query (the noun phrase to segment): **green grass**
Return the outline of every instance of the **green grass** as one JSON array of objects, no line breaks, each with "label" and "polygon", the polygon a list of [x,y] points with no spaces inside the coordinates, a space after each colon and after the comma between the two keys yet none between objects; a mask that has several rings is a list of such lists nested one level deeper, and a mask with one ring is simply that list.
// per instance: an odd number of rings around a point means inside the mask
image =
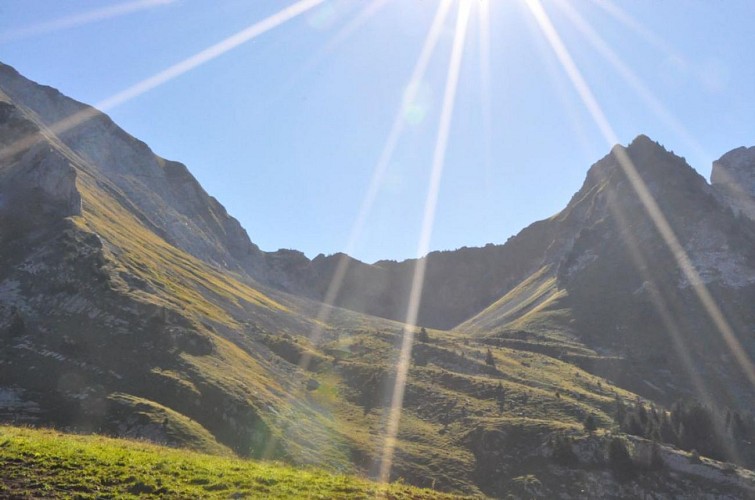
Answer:
[{"label": "green grass", "polygon": [[28,498],[51,497],[101,498],[159,497],[166,498],[356,498],[416,499],[454,498],[434,491],[417,489],[401,484],[381,485],[356,477],[330,474],[316,469],[295,469],[278,463],[249,461],[206,455],[137,442],[92,436],[67,435],[54,431],[0,426],[0,497]]}]

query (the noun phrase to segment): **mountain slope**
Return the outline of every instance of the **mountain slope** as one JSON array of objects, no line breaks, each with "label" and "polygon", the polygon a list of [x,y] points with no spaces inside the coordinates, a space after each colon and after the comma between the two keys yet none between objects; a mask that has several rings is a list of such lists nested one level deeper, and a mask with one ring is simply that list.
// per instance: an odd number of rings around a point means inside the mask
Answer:
[{"label": "mountain slope", "polygon": [[[54,89],[40,86],[24,78],[8,66],[0,64],[0,80],[4,94],[31,121],[50,128],[58,142],[73,151],[89,174],[100,179],[107,178],[110,195],[117,197],[127,211],[145,225],[174,246],[212,264],[234,270],[253,269],[262,257],[258,248],[250,242],[246,233],[215,199],[208,195],[182,164],[165,160],[156,156],[147,145],[127,134],[113,123],[110,118],[92,108],[64,96]],[[25,149],[29,146],[19,141],[14,150]]]},{"label": "mountain slope", "polygon": [[[722,308],[725,320],[748,360],[755,357],[752,324],[754,314],[750,305],[755,297],[755,227],[748,219],[735,216],[727,205],[720,203],[716,191],[683,161],[643,136],[625,149],[682,247],[673,252],[629,181],[615,154],[610,154],[590,168],[586,182],[564,211],[550,220],[557,224],[573,228],[572,236],[549,244],[548,251],[560,244],[564,250],[560,259],[550,260],[548,273],[539,280],[548,279],[548,290],[524,288],[525,282],[498,302],[458,328],[499,333],[497,338],[523,334],[562,331],[588,348],[612,353],[627,361],[614,375],[604,370],[596,371],[650,397],[669,403],[681,393],[697,394],[701,390],[716,403],[753,410],[753,389],[745,370],[736,364],[736,357],[694,286],[704,287],[718,307]],[[509,312],[514,302],[533,304],[529,310],[520,308],[518,317]],[[680,262],[689,261],[694,274],[685,273]],[[536,253],[543,256],[546,247],[542,247]]]},{"label": "mountain slope", "polygon": [[[427,330],[413,342],[405,385],[398,386],[397,368],[408,329],[405,325],[354,311],[401,319],[414,262],[365,264],[353,261],[336,302],[353,310],[329,306],[315,301],[326,295],[343,254],[310,260],[295,251],[259,252],[232,218],[198,186],[185,168],[157,157],[99,113],[0,66],[0,419],[134,437],[215,453],[271,458],[378,477],[386,461],[386,442],[396,444],[388,477],[443,491],[502,496],[511,492],[524,497],[590,488],[648,493],[664,483],[674,492],[750,491],[747,473],[737,487],[720,478],[720,465],[706,465],[700,477],[678,468],[673,475],[648,471],[622,487],[611,473],[609,448],[616,410],[629,401],[639,401],[656,415],[667,414],[624,388],[636,385],[638,372],[626,369],[631,351],[602,330],[615,324],[590,311],[616,313],[619,301],[600,302],[600,293],[625,299],[624,286],[597,280],[595,291],[580,276],[583,271],[598,279],[618,268],[636,286],[623,245],[594,246],[600,234],[620,235],[603,196],[614,191],[630,211],[635,203],[608,161],[589,175],[590,182],[560,215],[532,225],[505,245],[430,254],[422,321],[452,326],[484,311],[457,331]],[[578,457],[572,464],[562,464],[557,443],[566,443]],[[401,418],[392,442],[393,406],[403,389]],[[638,465],[642,463],[646,442],[628,447]],[[683,451],[663,449],[670,463],[688,460]],[[650,141],[641,138],[629,151],[657,151]],[[694,190],[706,183],[687,175],[680,186]],[[657,193],[680,181],[675,173],[658,185]],[[730,215],[725,210],[710,223],[721,230]],[[647,373],[655,385],[665,382],[664,374]],[[583,430],[588,419],[599,429],[594,433]],[[709,257],[703,240],[696,258]],[[615,383],[580,369],[609,375]],[[710,277],[719,261],[711,260]]]},{"label": "mountain slope", "polygon": [[[154,156],[137,156],[146,149],[116,129],[115,146],[100,136],[111,123],[101,114],[57,136],[54,125],[6,93],[6,79],[2,80],[3,156],[0,172],[0,330],[3,340],[0,355],[0,381],[11,402],[18,400],[25,411],[14,411],[13,419],[142,437],[209,450],[227,447],[242,455],[287,456],[298,462],[334,449],[330,465],[349,466],[348,441],[336,432],[336,422],[319,423],[321,410],[304,403],[303,373],[279,358],[263,341],[264,335],[305,335],[322,327],[297,311],[301,301],[263,289],[248,277],[221,272],[210,251],[217,246],[220,257],[231,255],[210,225],[196,231],[171,231],[170,218],[186,217],[165,201],[171,189],[179,189],[184,180],[166,174],[163,187],[156,181],[135,188],[132,171],[161,168]],[[54,92],[24,81],[26,101],[56,101],[38,109],[80,111]],[[290,436],[302,438],[302,443],[277,440],[286,421],[276,414],[311,415]],[[205,262],[173,245],[184,236],[189,250],[205,248]],[[90,146],[92,136],[106,143]],[[108,165],[109,157],[128,159]],[[133,146],[137,153],[118,149]],[[99,154],[105,165],[94,162]],[[19,77],[12,75],[10,89]]]},{"label": "mountain slope", "polygon": [[735,213],[742,213],[750,219],[755,218],[755,147],[746,148],[741,147],[727,153],[714,163],[711,178],[711,184],[717,194],[724,203],[730,206]]}]

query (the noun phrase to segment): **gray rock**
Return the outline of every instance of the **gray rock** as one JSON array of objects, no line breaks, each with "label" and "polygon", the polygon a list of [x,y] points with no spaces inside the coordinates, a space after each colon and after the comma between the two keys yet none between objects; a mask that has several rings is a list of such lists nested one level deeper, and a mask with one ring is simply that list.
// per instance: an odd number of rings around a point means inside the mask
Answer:
[{"label": "gray rock", "polygon": [[729,152],[713,163],[711,183],[719,198],[723,201],[736,213],[741,213],[751,219],[755,219],[755,147],[746,148],[740,147]]}]

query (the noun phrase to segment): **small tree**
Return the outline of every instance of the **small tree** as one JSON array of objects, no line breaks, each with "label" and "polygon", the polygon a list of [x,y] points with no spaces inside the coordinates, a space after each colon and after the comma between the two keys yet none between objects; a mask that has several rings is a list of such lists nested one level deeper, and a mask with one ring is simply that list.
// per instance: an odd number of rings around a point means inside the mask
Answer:
[{"label": "small tree", "polygon": [[625,440],[619,437],[613,437],[609,443],[608,452],[608,457],[609,465],[616,478],[622,481],[632,477],[635,471],[633,462]]},{"label": "small tree", "polygon": [[593,415],[591,414],[585,418],[583,422],[584,428],[586,432],[591,433],[597,430],[597,423]]},{"label": "small tree", "polygon": [[495,397],[499,408],[499,412],[503,412],[505,406],[506,392],[501,382],[499,382],[495,391]]},{"label": "small tree", "polygon": [[487,350],[486,357],[485,361],[488,366],[495,367],[495,359],[491,350],[488,348]]},{"label": "small tree", "polygon": [[616,418],[616,423],[620,426],[624,425],[624,422],[627,414],[625,405],[621,398],[616,393],[615,397],[616,409],[616,413],[615,420]]},{"label": "small tree", "polygon": [[422,326],[419,333],[417,338],[419,342],[426,343],[430,341],[429,335],[425,328],[423,327]]}]

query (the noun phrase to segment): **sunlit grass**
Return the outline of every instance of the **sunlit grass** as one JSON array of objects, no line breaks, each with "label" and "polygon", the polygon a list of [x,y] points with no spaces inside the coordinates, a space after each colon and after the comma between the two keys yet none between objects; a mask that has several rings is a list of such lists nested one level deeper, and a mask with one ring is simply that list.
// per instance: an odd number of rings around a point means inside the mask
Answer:
[{"label": "sunlit grass", "polygon": [[[99,188],[94,180],[87,175],[79,175],[79,187],[82,195],[85,223],[87,227],[118,248],[121,253],[119,260],[132,273],[166,292],[160,297],[179,309],[194,310],[197,315],[231,325],[237,325],[236,320],[227,311],[228,304],[241,308],[244,303],[273,310],[286,311],[285,307],[258,291],[214,269],[197,259],[177,249],[144,227],[137,219]],[[208,295],[216,297],[217,301],[208,300]],[[225,307],[217,303],[223,301]]]},{"label": "sunlit grass", "polygon": [[0,497],[62,497],[91,498],[116,497],[207,498],[377,498],[408,499],[451,498],[436,492],[416,489],[405,485],[377,485],[359,478],[331,474],[315,469],[295,469],[281,464],[231,459],[160,447],[140,442],[117,440],[100,437],[66,435],[53,431],[0,427]]}]

